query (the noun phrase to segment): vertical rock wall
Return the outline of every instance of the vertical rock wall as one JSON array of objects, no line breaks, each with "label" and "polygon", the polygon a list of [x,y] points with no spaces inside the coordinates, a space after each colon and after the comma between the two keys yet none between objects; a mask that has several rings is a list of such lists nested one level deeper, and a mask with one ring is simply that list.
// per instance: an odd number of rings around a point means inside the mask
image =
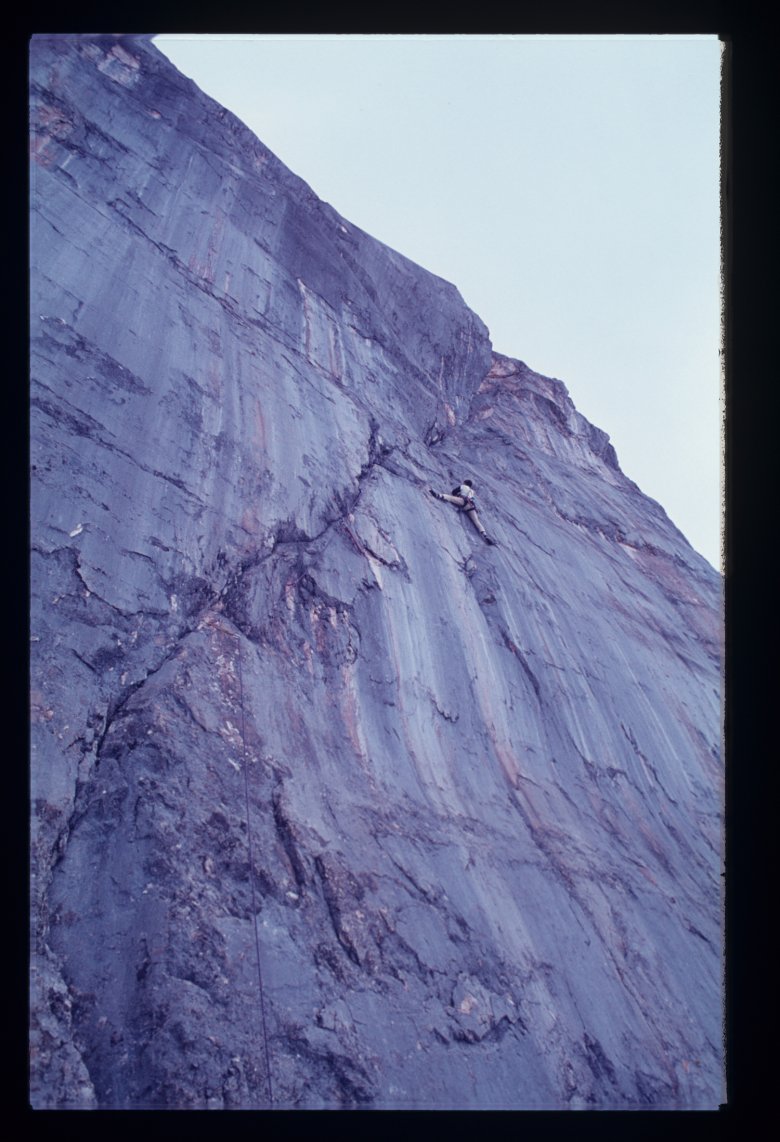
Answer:
[{"label": "vertical rock wall", "polygon": [[[351,226],[141,37],[36,37],[31,44],[32,834],[32,1103],[39,1108],[707,1108],[721,1101],[721,943],[720,580],[653,503],[622,475],[608,438],[576,412],[562,384],[492,352],[487,330],[454,289]],[[470,475],[477,481],[481,514],[500,546],[486,547],[463,515],[429,496]]]}]

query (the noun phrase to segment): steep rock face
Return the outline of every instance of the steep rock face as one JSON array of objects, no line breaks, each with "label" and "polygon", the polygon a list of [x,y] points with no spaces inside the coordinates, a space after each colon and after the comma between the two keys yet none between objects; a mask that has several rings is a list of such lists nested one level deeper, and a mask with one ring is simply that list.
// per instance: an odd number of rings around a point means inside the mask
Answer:
[{"label": "steep rock face", "polygon": [[[32,219],[32,1078],[33,1105],[62,1108],[405,1108],[714,1107],[721,1101],[720,581],[655,504],[622,475],[608,438],[576,412],[562,384],[492,352],[487,331],[453,288],[349,225],[141,37],[37,37],[31,45]],[[428,496],[473,475],[482,515],[500,546],[486,547],[463,515]]]}]

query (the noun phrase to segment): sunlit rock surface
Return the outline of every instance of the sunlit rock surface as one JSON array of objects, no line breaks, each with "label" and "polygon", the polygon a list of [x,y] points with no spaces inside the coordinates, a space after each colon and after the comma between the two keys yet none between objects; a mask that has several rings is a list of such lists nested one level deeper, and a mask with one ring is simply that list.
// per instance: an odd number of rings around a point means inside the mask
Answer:
[{"label": "sunlit rock surface", "polygon": [[[239,121],[204,95],[142,37],[36,37],[31,44],[32,192],[32,931],[31,1100],[37,1108],[712,1108],[721,1101],[721,943],[720,580],[660,509],[621,473],[609,439],[575,411],[564,386],[492,351],[487,329],[453,288],[353,227],[284,167]],[[457,509],[431,498],[469,475],[476,482],[482,520],[500,545],[488,548]]]}]

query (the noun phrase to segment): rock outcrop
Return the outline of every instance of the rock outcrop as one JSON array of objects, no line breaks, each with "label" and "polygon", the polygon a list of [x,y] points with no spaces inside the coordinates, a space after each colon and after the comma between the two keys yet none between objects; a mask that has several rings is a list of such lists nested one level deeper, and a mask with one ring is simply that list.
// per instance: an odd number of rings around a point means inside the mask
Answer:
[{"label": "rock outcrop", "polygon": [[[721,1101],[721,943],[720,580],[656,505],[622,474],[608,438],[576,412],[563,385],[492,351],[488,331],[452,287],[350,225],[285,168],[246,128],[184,78],[145,37],[34,37],[31,46],[32,190],[31,384],[32,1104],[40,1108],[713,1108]],[[472,475],[482,517],[499,546],[486,547],[463,515],[430,497]]]}]

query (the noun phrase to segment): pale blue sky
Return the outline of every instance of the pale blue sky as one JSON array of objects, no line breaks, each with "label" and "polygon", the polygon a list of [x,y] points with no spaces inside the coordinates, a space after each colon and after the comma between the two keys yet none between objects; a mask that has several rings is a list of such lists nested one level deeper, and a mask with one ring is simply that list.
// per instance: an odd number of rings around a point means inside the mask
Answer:
[{"label": "pale blue sky", "polygon": [[565,383],[579,411],[611,436],[622,470],[663,507],[697,550],[720,567],[721,442],[719,128],[720,44],[716,36],[186,36],[163,35],[153,41],[199,87],[237,115],[283,162],[349,221],[453,284],[486,324],[495,349]]}]

